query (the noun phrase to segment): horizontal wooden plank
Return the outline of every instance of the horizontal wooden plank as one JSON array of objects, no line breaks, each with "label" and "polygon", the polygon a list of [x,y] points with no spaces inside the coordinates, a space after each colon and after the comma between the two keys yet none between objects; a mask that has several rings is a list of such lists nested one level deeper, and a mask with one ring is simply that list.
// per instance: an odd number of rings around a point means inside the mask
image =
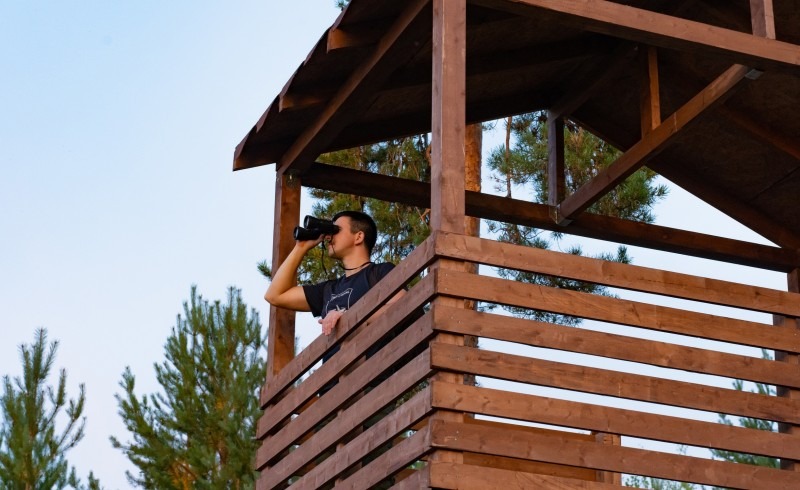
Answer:
[{"label": "horizontal wooden plank", "polygon": [[[788,248],[781,248],[644,223],[588,213],[583,213],[568,226],[557,225],[550,216],[556,209],[547,205],[466,190],[466,211],[469,216],[515,224],[658,250],[777,271],[786,272],[800,266],[800,251]],[[360,195],[425,208],[430,207],[430,187],[428,183],[382,175],[319,163],[315,163],[310,171],[302,176],[302,182],[304,186],[337,192]]]},{"label": "horizontal wooden plank", "polygon": [[[308,409],[293,419],[290,428],[294,437],[289,443],[301,437],[327,416],[338,409],[357,393],[366,387],[378,374],[383,372],[399,360],[412,349],[432,336],[430,315],[425,315],[410,326],[376,354],[358,366],[343,380],[337,384]],[[281,402],[265,411],[259,419],[256,436],[262,440],[269,432],[279,428],[279,423],[291,416],[294,405],[283,401],[291,399],[286,396]],[[335,355],[297,389],[304,394],[304,383],[311,383],[311,379],[328,364],[336,362]],[[318,388],[309,396],[317,396]],[[330,380],[329,376],[323,376],[323,379]],[[346,346],[340,353],[347,352]],[[363,334],[368,335],[369,329]],[[318,383],[311,385],[316,387]]]},{"label": "horizontal wooden plank", "polygon": [[429,467],[426,466],[416,471],[415,471],[408,477],[399,481],[392,486],[390,490],[413,490],[428,489],[430,486],[430,474]]},{"label": "horizontal wooden plank", "polygon": [[[273,464],[273,459],[287,449],[296,439],[296,433],[307,430],[308,421],[302,421],[295,423],[296,419],[275,436],[264,441],[257,451],[256,458],[256,468],[262,468],[266,465],[272,465],[269,470],[279,475],[278,479],[285,479],[332,447],[348,434],[363,424],[367,420],[399,397],[413,388],[430,374],[430,354],[426,351],[403,367],[383,383],[370,391],[355,403],[337,415],[334,423],[329,423],[317,431],[297,448],[277,462]],[[321,413],[323,420],[331,413]],[[292,426],[293,424],[306,426],[299,429]],[[421,396],[430,398],[430,393]]]},{"label": "horizontal wooden plank", "polygon": [[465,385],[458,385],[435,381],[433,385],[433,407],[539,423],[556,425],[585,430],[611,433],[678,444],[719,449],[779,458],[800,459],[800,434],[792,435],[687,419],[603,406]]},{"label": "horizontal wooden plank", "polygon": [[457,490],[480,490],[501,488],[505,490],[528,490],[532,488],[546,490],[605,490],[620,489],[618,485],[566,478],[498,468],[492,468],[467,464],[461,464],[445,462],[433,462],[428,465],[430,487]]},{"label": "horizontal wooden plank", "polygon": [[462,452],[463,463],[472,465],[538,474],[547,475],[586,481],[593,481],[596,477],[596,471],[591,469],[577,467],[536,461],[477,453],[467,452]]},{"label": "horizontal wooden plank", "polygon": [[764,359],[632,337],[542,322],[463,309],[435,306],[434,311],[434,330],[513,342],[538,347],[555,349],[635,362],[649,365],[783,386],[800,387],[800,370],[787,368],[785,363]]},{"label": "horizontal wooden plank", "polygon": [[336,485],[336,490],[358,490],[372,488],[381,481],[407,467],[422,457],[430,448],[429,435],[427,429],[405,439],[346,479]]},{"label": "horizontal wooden plank", "polygon": [[434,368],[575,391],[708,411],[792,423],[800,423],[800,400],[795,400],[697,384],[663,379],[654,377],[543,360],[473,348],[450,345],[433,342],[431,346],[431,361]]},{"label": "horizontal wooden plank", "polygon": [[441,233],[436,236],[435,253],[441,256],[472,261],[497,267],[544,274],[620,288],[770,313],[791,316],[800,316],[800,294],[773,289],[638,266],[613,262],[547,250],[455,234]]},{"label": "horizontal wooden plank", "polygon": [[468,451],[579,466],[620,473],[637,474],[672,480],[676,480],[738,489],[771,490],[778,488],[798,488],[800,484],[800,473],[750,465],[733,463],[624,447],[563,439],[558,437],[532,434],[506,429],[491,429],[473,425],[439,421],[431,422],[431,444],[436,448],[460,451]]},{"label": "horizontal wooden plank", "polygon": [[[328,336],[321,335],[288,364],[273,378],[267,381],[261,395],[261,407],[264,408],[268,403],[272,403],[288,388],[292,387],[295,382],[317,362],[321,359],[324,354],[356,328],[368,317],[380,308],[412,279],[428,266],[433,259],[433,239],[427,239],[416,248],[344,315],[340,319],[332,335]],[[430,287],[420,282],[402,300],[426,302],[429,298],[425,297]],[[419,286],[423,289],[415,291]]]},{"label": "horizontal wooden plank", "polygon": [[[411,426],[430,412],[429,398],[416,397],[404,404],[356,437],[344,447],[322,462],[292,485],[293,490],[309,490],[321,487],[352,467],[368,454]],[[424,455],[430,446],[429,427],[425,427],[383,455],[389,455],[384,461],[392,457],[391,453],[397,451],[393,457],[404,460],[403,466]],[[261,479],[268,478],[270,471],[262,473]],[[384,475],[391,474],[386,467]],[[264,489],[273,488],[265,485]],[[369,487],[365,485],[360,488]]]},{"label": "horizontal wooden plank", "polygon": [[449,296],[546,311],[619,324],[757,347],[795,352],[800,352],[800,330],[702,313],[568,290],[530,284],[448,270],[437,275],[437,292]]}]

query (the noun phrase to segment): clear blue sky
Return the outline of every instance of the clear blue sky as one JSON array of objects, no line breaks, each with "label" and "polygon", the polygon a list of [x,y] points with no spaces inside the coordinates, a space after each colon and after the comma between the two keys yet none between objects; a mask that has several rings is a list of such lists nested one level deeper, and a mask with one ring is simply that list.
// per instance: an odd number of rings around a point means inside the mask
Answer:
[{"label": "clear blue sky", "polygon": [[[241,287],[245,301],[266,319],[267,309],[262,297],[266,284],[254,265],[270,255],[274,172],[272,166],[232,173],[232,152],[338,13],[333,0],[212,2],[143,0],[134,2],[8,0],[0,4],[0,298],[0,374],[19,375],[18,344],[31,342],[35,328],[43,325],[61,343],[56,365],[68,369],[70,394],[76,394],[79,381],[87,384],[86,439],[68,455],[83,479],[92,469],[107,489],[128,489],[123,471],[134,468],[107,442],[110,434],[127,441],[114,398],[123,369],[129,365],[137,376],[139,393],[156,391],[152,366],[163,359],[163,345],[193,283],[207,299],[223,298],[228,285]],[[661,224],[753,239],[751,235],[674,188],[670,198],[656,209]],[[697,261],[678,259],[666,268],[697,270]],[[783,288],[780,276],[768,275],[755,282]]]}]

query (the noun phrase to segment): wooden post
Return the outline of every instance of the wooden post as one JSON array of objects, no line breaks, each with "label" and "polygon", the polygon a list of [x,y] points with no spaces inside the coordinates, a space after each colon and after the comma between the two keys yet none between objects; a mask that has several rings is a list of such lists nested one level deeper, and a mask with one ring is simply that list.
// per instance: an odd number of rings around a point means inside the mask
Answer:
[{"label": "wooden post", "polygon": [[466,6],[465,0],[433,0],[433,41],[432,125],[431,229],[464,234],[465,198],[465,112]]},{"label": "wooden post", "polygon": [[[463,234],[465,230],[465,127],[466,0],[433,0],[432,64],[432,81],[431,226],[433,232],[442,231]],[[463,463],[463,457],[460,452],[437,450],[430,457],[431,462]],[[438,411],[431,416],[431,421],[463,422],[464,414]],[[439,259],[433,266],[433,270],[450,269],[464,270],[463,262]],[[464,345],[464,335],[440,334],[435,337],[436,342],[460,345]],[[464,383],[464,374],[438,373],[434,379],[456,383]],[[433,304],[464,308],[464,300],[437,298]]]},{"label": "wooden post", "polygon": [[[548,167],[547,171],[548,185],[548,203],[551,207],[551,213],[556,213],[558,204],[563,201],[565,194],[564,125],[563,118],[553,111],[548,111],[547,123]],[[556,214],[552,218],[558,223],[566,222],[562,221]]]},{"label": "wooden post", "polygon": [[[300,213],[300,196],[301,186],[299,178],[279,171],[276,176],[272,264],[272,270],[275,271],[288,255],[294,246],[293,229],[299,223]],[[295,312],[270,306],[268,333],[267,381],[274,376],[294,357],[295,347]]]},{"label": "wooden post", "polygon": [[[796,354],[792,354],[782,351],[775,351],[775,360],[790,364],[792,369],[797,369],[800,364],[800,355]],[[800,268],[797,268],[787,274],[788,291],[796,293],[800,293]],[[776,315],[774,318],[774,324],[787,327],[800,328],[800,320],[797,318],[780,316]],[[778,396],[785,397],[796,400],[800,399],[800,390],[787,388],[778,386],[776,391]],[[800,434],[800,426],[791,424],[780,423],[779,426],[779,432],[797,435]],[[792,470],[796,472],[800,471],[800,465],[798,461],[788,460],[781,460],[780,465],[782,469]]]},{"label": "wooden post", "polygon": [[754,35],[771,39],[776,39],[774,19],[773,4],[773,0],[750,0],[751,18],[752,27]]},{"label": "wooden post", "polygon": [[658,71],[657,50],[654,46],[643,47],[643,51],[640,53],[643,75],[641,87],[640,107],[641,117],[641,133],[642,137],[646,136],[661,124],[660,96]]}]

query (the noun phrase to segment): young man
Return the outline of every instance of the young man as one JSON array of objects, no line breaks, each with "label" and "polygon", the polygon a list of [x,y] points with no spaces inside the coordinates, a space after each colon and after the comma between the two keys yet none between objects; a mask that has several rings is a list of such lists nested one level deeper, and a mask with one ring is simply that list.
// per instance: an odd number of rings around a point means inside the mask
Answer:
[{"label": "young man", "polygon": [[[265,299],[273,306],[300,311],[309,311],[320,318],[319,322],[325,335],[330,335],[340,317],[378,281],[391,271],[394,265],[390,263],[374,264],[370,259],[371,253],[377,239],[377,227],[371,217],[364,213],[356,211],[343,211],[335,215],[332,220],[339,230],[336,234],[321,236],[315,240],[297,241],[294,248],[284,262],[279,266],[265,295]],[[298,267],[306,253],[324,240],[326,241],[328,256],[341,261],[345,274],[338,278],[313,285],[293,286]],[[395,302],[403,292],[401,291],[388,302]]]}]

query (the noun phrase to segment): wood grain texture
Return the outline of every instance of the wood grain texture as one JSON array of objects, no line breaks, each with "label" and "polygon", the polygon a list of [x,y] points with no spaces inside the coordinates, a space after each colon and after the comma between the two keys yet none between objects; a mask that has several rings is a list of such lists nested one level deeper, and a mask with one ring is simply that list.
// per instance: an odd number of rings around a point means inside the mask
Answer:
[{"label": "wood grain texture", "polygon": [[464,233],[465,200],[465,128],[466,124],[465,107],[466,77],[466,0],[433,0],[432,68],[431,190],[431,229]]},{"label": "wood grain texture", "polygon": [[796,488],[800,483],[800,477],[797,473],[775,469],[643,450],[617,446],[610,446],[561,438],[554,435],[547,436],[511,430],[493,429],[467,424],[435,422],[431,427],[431,444],[435,447],[484,453],[580,466],[622,473],[639,474],[660,478],[740,489],[771,490],[778,488]]},{"label": "wood grain texture", "polygon": [[450,345],[433,342],[431,346],[431,361],[434,368],[554,388],[694,409],[797,424],[800,420],[800,401],[723,388],[597,368],[543,360],[485,350]]},{"label": "wood grain texture", "polygon": [[550,275],[625,289],[656,294],[769,313],[780,313],[792,316],[800,316],[800,294],[768,288],[639,266],[614,262],[484,239],[453,234],[442,233],[436,236],[435,251],[437,255],[505,268]]},{"label": "wood grain texture", "polygon": [[591,404],[479,387],[434,382],[432,386],[433,407],[467,412],[471,413],[560,426],[584,430],[605,432],[684,445],[713,448],[744,453],[780,458],[800,459],[800,436],[776,433],[727,425]]},{"label": "wood grain texture", "polygon": [[483,490],[501,488],[507,490],[528,490],[532,488],[546,490],[609,490],[622,488],[616,485],[538,474],[531,472],[498,468],[490,468],[482,466],[468,464],[432,463],[428,470],[430,474],[429,480],[431,487],[452,490]]},{"label": "wood grain texture", "polygon": [[[430,318],[426,315],[415,322],[376,354],[358,366],[341,382],[332,388],[307,410],[294,419],[291,424],[294,438],[287,442],[299,438],[330,413],[333,413],[377,376],[399,360],[411,349],[429,338],[432,334]],[[295,413],[295,409],[312,397],[317,396],[318,392],[364,354],[362,350],[345,344],[342,350],[325,363],[297,388],[273,406],[264,411],[258,422],[256,437],[261,439],[279,427],[281,423]],[[365,344],[370,344],[380,338],[383,329],[376,325],[360,333],[355,340],[365,339]],[[391,330],[393,323],[384,332]]]},{"label": "wood grain texture", "polygon": [[800,388],[800,370],[790,369],[783,363],[760,358],[637,338],[506,316],[444,307],[438,307],[433,310],[435,330],[493,339],[533,346],[591,355],[680,370],[782,386]]},{"label": "wood grain texture", "polygon": [[765,324],[696,312],[568,290],[547,287],[483,276],[476,276],[454,271],[442,271],[437,277],[436,291],[440,294],[456,297],[564,314],[589,319],[697,337],[771,349],[780,349],[792,352],[800,352],[800,332],[790,328],[775,327]]}]

